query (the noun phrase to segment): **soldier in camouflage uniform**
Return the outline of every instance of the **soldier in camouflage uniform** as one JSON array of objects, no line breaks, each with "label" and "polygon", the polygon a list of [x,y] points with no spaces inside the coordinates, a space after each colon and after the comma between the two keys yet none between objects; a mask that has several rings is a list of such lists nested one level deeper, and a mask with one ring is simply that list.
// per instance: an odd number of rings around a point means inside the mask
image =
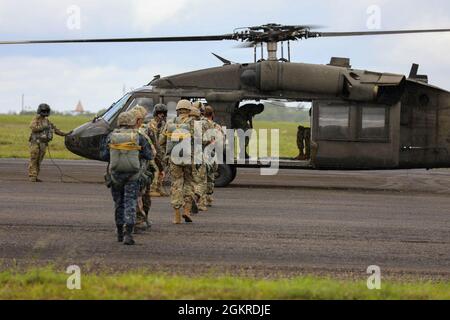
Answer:
[{"label": "soldier in camouflage uniform", "polygon": [[[192,222],[191,214],[193,193],[192,186],[192,150],[189,156],[188,164],[182,161],[178,163],[177,155],[172,153],[175,141],[183,141],[185,138],[190,144],[192,142],[193,130],[191,118],[189,114],[192,108],[191,102],[187,100],[180,100],[177,105],[176,109],[177,113],[177,117],[172,120],[167,122],[160,140],[162,145],[166,145],[166,156],[169,156],[171,183],[171,204],[175,212],[174,224],[181,224],[181,216],[188,223]],[[183,214],[179,211],[183,208]]]},{"label": "soldier in camouflage uniform", "polygon": [[[222,150],[224,143],[224,133],[222,127],[218,123],[214,122],[214,109],[209,105],[205,107],[205,117],[209,123],[209,127],[214,128],[214,142],[216,145],[217,150]],[[206,163],[207,184],[206,193],[206,205],[210,207],[212,206],[213,200],[214,186],[216,173],[218,169],[217,158],[217,154],[214,159],[213,158],[214,162],[210,163]]]},{"label": "soldier in camouflage uniform", "polygon": [[102,160],[109,162],[107,175],[108,186],[111,187],[112,196],[115,204],[115,219],[117,230],[117,237],[119,242],[123,242],[126,245],[134,245],[133,233],[136,220],[136,210],[141,179],[145,172],[146,168],[147,162],[153,159],[151,147],[144,137],[137,132],[136,125],[136,120],[132,112],[126,112],[119,115],[117,123],[119,127],[112,132],[107,138],[101,150]]},{"label": "soldier in camouflage uniform", "polygon": [[[195,196],[194,200],[197,208],[200,211],[207,211],[207,166],[204,158],[203,153],[198,157],[200,164],[193,163],[193,187]],[[202,136],[201,139],[203,146],[207,145],[208,141],[204,141],[204,135],[208,130],[213,128],[206,118],[202,114],[202,110],[204,114],[204,108],[203,104],[199,100],[193,104],[193,110],[191,111],[191,115],[194,121],[199,122],[201,126],[201,132]]]},{"label": "soldier in camouflage uniform", "polygon": [[[240,107],[238,107],[232,115],[232,123],[233,129],[241,129],[245,132],[253,128],[253,118],[264,111],[264,104],[247,104]],[[246,136],[244,141],[239,141],[240,150],[239,151],[239,155],[243,151],[245,151],[245,158],[250,158],[247,152],[247,148],[249,144],[250,137]]]},{"label": "soldier in camouflage uniform", "polygon": [[136,106],[131,111],[134,115],[136,119],[136,128],[140,134],[144,137],[151,147],[154,158],[153,160],[148,161],[145,179],[141,179],[137,208],[137,217],[135,229],[136,231],[145,230],[151,227],[151,222],[148,218],[151,207],[151,196],[150,189],[157,170],[163,175],[164,173],[162,165],[162,161],[159,155],[160,155],[159,145],[157,140],[153,133],[145,123],[144,125],[144,120],[147,114],[147,109],[140,106]]},{"label": "soldier in camouflage uniform", "polygon": [[[159,142],[163,128],[164,129],[167,120],[167,116],[168,110],[165,104],[158,104],[154,106],[153,117],[148,124],[148,129],[153,132],[153,134]],[[152,184],[151,189],[151,197],[164,197],[168,196],[167,192],[164,189],[163,184],[164,178],[164,174],[158,169],[155,173],[155,178]],[[164,160],[164,151],[161,147],[158,153],[160,159]],[[164,172],[166,172],[166,166],[164,166]],[[163,165],[165,164],[163,160]]]},{"label": "soldier in camouflage uniform", "polygon": [[297,144],[299,151],[299,155],[294,159],[299,160],[307,160],[311,158],[311,129],[302,126],[298,126],[297,137]]},{"label": "soldier in camouflage uniform", "polygon": [[46,152],[49,143],[53,138],[53,134],[64,136],[71,134],[71,132],[65,133],[54,126],[48,119],[51,110],[49,104],[42,104],[38,106],[37,114],[30,123],[31,134],[29,139],[30,155],[29,167],[28,169],[30,182],[42,182],[38,177],[40,171],[40,167]]}]

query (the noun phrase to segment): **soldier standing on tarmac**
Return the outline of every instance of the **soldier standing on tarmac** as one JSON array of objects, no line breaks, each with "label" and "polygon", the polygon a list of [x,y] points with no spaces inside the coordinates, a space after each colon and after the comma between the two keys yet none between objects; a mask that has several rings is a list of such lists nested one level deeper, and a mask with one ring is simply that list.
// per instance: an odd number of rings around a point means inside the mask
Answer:
[{"label": "soldier standing on tarmac", "polygon": [[[216,154],[213,159],[214,161],[210,163],[206,163],[207,184],[206,193],[206,205],[211,207],[213,202],[213,196],[214,190],[215,176],[218,169],[217,156]],[[224,133],[222,127],[218,123],[214,122],[214,109],[209,105],[205,107],[205,117],[209,123],[209,127],[214,128],[214,142],[216,145],[217,150],[223,150],[224,138]]]},{"label": "soldier standing on tarmac", "polygon": [[137,217],[135,229],[138,231],[145,230],[151,227],[151,222],[148,218],[151,207],[151,195],[150,190],[152,183],[155,178],[155,172],[157,171],[162,175],[164,175],[164,171],[162,165],[162,161],[160,157],[159,143],[153,133],[144,122],[144,120],[147,114],[147,109],[140,106],[136,106],[131,111],[136,117],[136,128],[140,134],[144,137],[151,147],[154,158],[153,160],[148,161],[146,173],[141,180],[137,209]]},{"label": "soldier standing on tarmac", "polygon": [[[166,105],[162,104],[158,104],[154,106],[153,117],[148,125],[148,129],[153,132],[153,134],[159,142],[161,135],[162,131],[166,125],[168,110]],[[152,184],[151,189],[151,197],[164,197],[168,196],[167,192],[165,191],[163,186],[164,176],[160,174],[159,168],[155,173],[155,178]],[[164,152],[163,148],[159,148],[159,152],[158,153],[159,157],[162,161],[164,172],[168,172],[164,160]]]},{"label": "soldier standing on tarmac", "polygon": [[38,106],[37,115],[33,119],[30,125],[31,133],[29,140],[30,153],[29,170],[29,178],[31,182],[42,182],[38,177],[40,171],[40,167],[46,152],[49,142],[51,142],[54,134],[61,136],[66,136],[72,133],[65,133],[57,128],[48,120],[51,110],[48,104],[44,103]]},{"label": "soldier standing on tarmac", "polygon": [[[192,186],[192,167],[193,159],[192,140],[194,128],[193,128],[190,114],[192,107],[191,101],[186,100],[180,100],[177,105],[176,109],[177,113],[177,117],[167,123],[164,129],[160,140],[162,145],[166,145],[166,156],[169,156],[171,183],[171,204],[175,212],[173,224],[182,224],[181,218],[182,216],[187,224],[192,222],[191,214],[193,193]],[[177,147],[186,140],[191,146],[190,154],[187,155],[179,154],[175,147]],[[183,208],[183,214],[179,211]]]},{"label": "soldier standing on tarmac", "polygon": [[[198,161],[193,164],[193,187],[195,196],[194,201],[198,211],[207,211],[207,168],[203,154],[203,147],[201,154],[195,155]],[[198,138],[202,143],[202,147],[206,146],[207,144],[211,142],[206,140],[205,134],[208,130],[213,128],[204,116],[202,116],[202,111],[204,112],[203,104],[199,100],[193,104],[193,110],[190,112],[194,122],[200,123],[201,129],[200,133],[202,136]]]},{"label": "soldier standing on tarmac", "polygon": [[119,115],[117,123],[119,127],[112,132],[107,138],[101,150],[102,154],[102,159],[109,162],[106,177],[107,186],[110,187],[115,205],[115,219],[117,230],[117,237],[119,242],[123,242],[126,245],[134,245],[133,233],[136,219],[136,210],[140,185],[140,180],[147,169],[147,162],[153,159],[151,147],[144,137],[137,132],[135,116],[130,112],[126,112]]}]

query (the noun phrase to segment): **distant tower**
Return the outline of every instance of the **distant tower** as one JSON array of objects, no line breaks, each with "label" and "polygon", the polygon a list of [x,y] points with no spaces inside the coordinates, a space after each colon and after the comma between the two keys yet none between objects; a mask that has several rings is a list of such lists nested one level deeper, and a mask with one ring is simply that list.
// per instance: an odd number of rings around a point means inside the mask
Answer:
[{"label": "distant tower", "polygon": [[74,111],[76,111],[74,112],[80,114],[84,113],[84,108],[81,102],[82,101],[79,101]]}]

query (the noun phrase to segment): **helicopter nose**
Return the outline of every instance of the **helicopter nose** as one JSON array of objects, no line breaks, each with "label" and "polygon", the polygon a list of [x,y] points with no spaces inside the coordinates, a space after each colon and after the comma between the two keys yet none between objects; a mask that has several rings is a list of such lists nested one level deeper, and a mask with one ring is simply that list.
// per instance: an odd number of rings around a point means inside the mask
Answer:
[{"label": "helicopter nose", "polygon": [[103,121],[98,121],[96,122],[89,122],[77,128],[69,135],[65,137],[65,144],[68,150],[75,154],[89,159],[96,160],[101,160],[100,155],[100,150],[102,143],[110,130],[108,124]]},{"label": "helicopter nose", "polygon": [[65,145],[67,149],[73,153],[78,154],[77,151],[78,150],[79,150],[80,145],[78,137],[78,135],[73,132],[71,134],[66,136],[65,139]]}]

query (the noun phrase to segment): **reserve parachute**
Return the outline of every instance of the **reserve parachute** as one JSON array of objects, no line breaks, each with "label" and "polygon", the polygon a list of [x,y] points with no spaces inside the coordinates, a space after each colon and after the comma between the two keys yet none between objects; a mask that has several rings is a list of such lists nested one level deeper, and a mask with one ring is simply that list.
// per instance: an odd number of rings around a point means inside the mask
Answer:
[{"label": "reserve parachute", "polygon": [[189,123],[179,123],[180,120],[177,116],[172,122],[167,123],[167,141],[166,154],[170,156],[174,147],[181,143],[183,140],[191,138],[191,127]]},{"label": "reserve parachute", "polygon": [[141,169],[141,165],[139,157],[139,152],[142,148],[139,144],[139,135],[137,130],[131,129],[115,129],[111,135],[110,152],[110,168],[113,173],[126,173],[135,174],[139,173]]}]

